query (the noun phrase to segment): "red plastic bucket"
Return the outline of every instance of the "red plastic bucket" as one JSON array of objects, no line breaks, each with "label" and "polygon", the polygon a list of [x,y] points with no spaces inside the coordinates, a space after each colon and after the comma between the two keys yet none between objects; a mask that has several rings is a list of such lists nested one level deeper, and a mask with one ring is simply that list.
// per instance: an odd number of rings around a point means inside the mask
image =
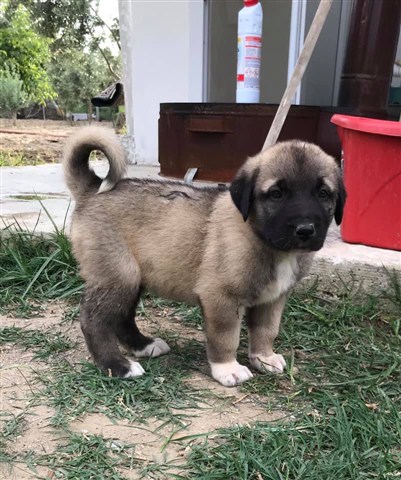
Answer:
[{"label": "red plastic bucket", "polygon": [[335,114],[330,121],[337,125],[339,136],[342,144],[343,154],[344,179],[347,192],[347,197],[341,229],[342,238],[347,242],[397,250],[401,250],[401,122],[388,121],[341,115]]}]

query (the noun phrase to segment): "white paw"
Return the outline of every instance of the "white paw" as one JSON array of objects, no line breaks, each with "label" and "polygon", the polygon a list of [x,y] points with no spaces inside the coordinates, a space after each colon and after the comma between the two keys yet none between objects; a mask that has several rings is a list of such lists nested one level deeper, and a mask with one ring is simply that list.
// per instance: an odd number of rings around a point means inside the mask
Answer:
[{"label": "white paw", "polygon": [[250,354],[250,362],[252,366],[256,369],[261,372],[269,371],[275,373],[282,373],[286,367],[286,363],[284,357],[279,354],[273,354],[269,356],[258,355],[256,354]]},{"label": "white paw", "polygon": [[163,340],[159,338],[155,338],[152,343],[151,343],[141,350],[133,350],[134,355],[139,358],[144,357],[157,357],[166,354],[171,350],[167,343]]},{"label": "white paw", "polygon": [[136,361],[129,360],[130,364],[130,368],[128,372],[124,375],[124,378],[128,378],[140,376],[144,374],[146,372],[145,371],[139,362],[134,362]]},{"label": "white paw", "polygon": [[254,376],[247,367],[240,364],[234,360],[235,361],[224,363],[210,363],[212,376],[217,381],[224,386],[229,387],[235,386],[240,384],[248,380]]}]

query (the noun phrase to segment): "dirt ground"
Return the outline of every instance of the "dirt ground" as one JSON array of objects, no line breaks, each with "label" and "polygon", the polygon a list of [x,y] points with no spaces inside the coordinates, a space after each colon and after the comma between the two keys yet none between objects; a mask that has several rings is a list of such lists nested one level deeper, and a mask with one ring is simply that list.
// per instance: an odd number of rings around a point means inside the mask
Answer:
[{"label": "dirt ground", "polygon": [[[77,129],[87,124],[87,122],[77,122],[73,123],[65,121],[43,120],[17,120],[17,125],[14,127],[11,120],[5,119],[0,119],[0,133],[1,137],[0,148],[0,156],[3,160],[3,166],[33,165],[44,163],[56,163],[60,161],[62,149],[66,138]],[[112,128],[111,123],[103,122],[100,125]]]},{"label": "dirt ground", "polygon": [[[207,389],[215,394],[216,399],[209,402],[201,409],[187,408],[179,412],[188,416],[183,428],[177,430],[177,426],[160,420],[150,418],[146,423],[131,423],[124,420],[112,419],[100,413],[89,413],[70,422],[69,427],[70,431],[82,435],[100,435],[109,441],[135,445],[135,458],[141,462],[142,466],[184,461],[188,444],[169,442],[165,449],[166,441],[179,437],[203,434],[222,428],[240,424],[247,424],[257,421],[270,421],[285,416],[284,412],[272,411],[254,397],[243,393],[237,388],[225,388],[215,382],[205,373],[207,369],[205,356],[205,368],[200,371],[194,371],[188,381],[198,389]],[[23,456],[30,452],[37,454],[55,454],[64,441],[63,432],[50,425],[54,412],[48,405],[29,401],[33,393],[40,387],[35,380],[35,372],[46,371],[48,362],[34,360],[34,350],[26,350],[16,345],[6,343],[0,348],[2,373],[1,377],[0,402],[2,410],[7,415],[17,415],[24,411],[24,429],[7,447],[9,453],[18,457]],[[76,345],[62,356],[72,363],[90,360],[78,322],[61,322],[65,308],[64,304],[56,303],[48,308],[40,317],[26,319],[0,315],[0,323],[3,328],[12,326],[43,331],[51,330],[68,336]],[[0,477],[21,480],[40,478],[53,478],[50,468],[37,465],[37,476],[22,462],[11,473],[7,466],[0,467]],[[159,314],[141,320],[141,326],[145,332],[154,333],[163,327],[164,314]],[[185,326],[176,318],[175,330],[183,340],[190,338],[202,341],[203,333]],[[149,478],[140,475],[140,469],[124,469],[120,473],[127,479]],[[0,427],[3,422],[0,417]]]}]

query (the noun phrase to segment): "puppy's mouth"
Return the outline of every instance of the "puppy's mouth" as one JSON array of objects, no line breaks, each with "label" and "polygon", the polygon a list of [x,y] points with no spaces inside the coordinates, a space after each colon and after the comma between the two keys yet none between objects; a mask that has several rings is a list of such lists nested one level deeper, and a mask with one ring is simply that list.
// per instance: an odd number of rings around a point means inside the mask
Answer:
[{"label": "puppy's mouth", "polygon": [[311,252],[320,250],[323,246],[325,239],[316,237],[311,239],[305,240],[301,240],[291,237],[287,239],[268,239],[268,243],[274,248],[281,251],[290,251]]}]

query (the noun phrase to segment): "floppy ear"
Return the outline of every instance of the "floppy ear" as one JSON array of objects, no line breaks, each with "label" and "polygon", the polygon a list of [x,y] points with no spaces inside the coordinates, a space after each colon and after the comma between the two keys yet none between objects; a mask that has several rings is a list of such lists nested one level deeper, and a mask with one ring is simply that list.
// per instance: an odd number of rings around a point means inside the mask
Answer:
[{"label": "floppy ear", "polygon": [[346,192],[344,184],[342,178],[340,177],[338,181],[338,186],[339,188],[338,193],[335,210],[334,217],[337,225],[341,225],[340,224],[342,220],[344,207],[346,199]]},{"label": "floppy ear", "polygon": [[258,172],[259,171],[255,171],[251,176],[244,171],[240,171],[240,173],[236,176],[231,184],[230,189],[231,197],[235,205],[243,216],[244,221],[246,221],[249,215],[250,208],[253,200],[254,189]]}]

